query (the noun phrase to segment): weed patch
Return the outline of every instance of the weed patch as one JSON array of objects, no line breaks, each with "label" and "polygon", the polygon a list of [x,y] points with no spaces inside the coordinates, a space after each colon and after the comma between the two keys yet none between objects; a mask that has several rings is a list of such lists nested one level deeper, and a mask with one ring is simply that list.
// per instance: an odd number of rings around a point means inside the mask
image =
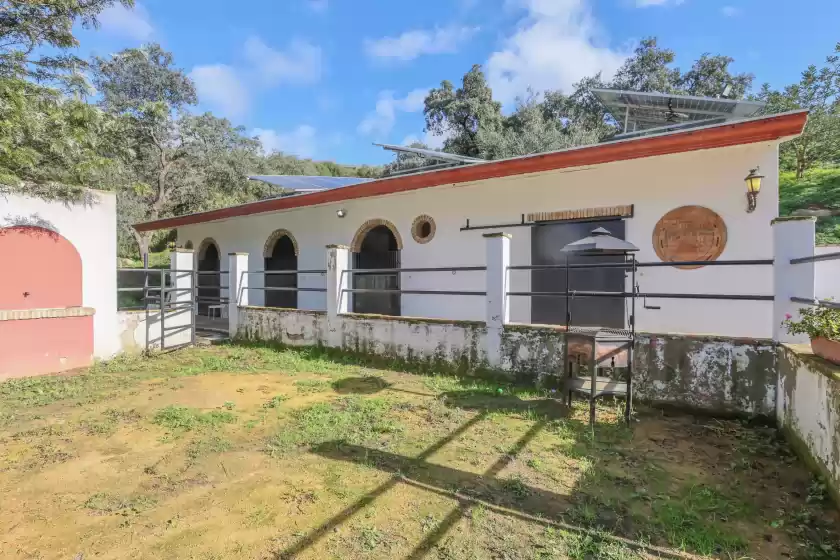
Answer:
[{"label": "weed patch", "polygon": [[318,403],[294,413],[291,425],[283,427],[283,431],[269,440],[268,449],[270,453],[275,454],[290,450],[296,447],[312,446],[332,441],[341,441],[357,444],[361,444],[383,434],[391,434],[401,430],[401,425],[387,416],[391,408],[389,401],[380,398],[364,399],[360,397],[346,397],[330,403]]},{"label": "weed patch", "polygon": [[174,432],[186,432],[201,428],[211,428],[236,422],[236,415],[229,411],[215,410],[205,412],[192,408],[176,406],[168,406],[156,412],[152,420],[154,424],[164,427]]}]

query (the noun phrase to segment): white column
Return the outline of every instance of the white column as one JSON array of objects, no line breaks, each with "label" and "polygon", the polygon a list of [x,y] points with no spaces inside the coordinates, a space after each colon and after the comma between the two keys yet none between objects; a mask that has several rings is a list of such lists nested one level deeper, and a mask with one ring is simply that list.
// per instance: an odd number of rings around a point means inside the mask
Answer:
[{"label": "white column", "polygon": [[248,253],[229,253],[229,277],[228,281],[229,287],[228,291],[229,303],[228,317],[229,321],[229,334],[231,338],[236,338],[239,325],[239,307],[247,306],[249,301],[248,294],[249,294]]},{"label": "white column", "polygon": [[350,260],[350,252],[348,246],[338,245],[327,245],[327,271],[326,275],[327,287],[327,317],[334,317],[348,312],[350,294],[342,291],[350,287],[350,273],[348,272]]},{"label": "white column", "polygon": [[486,324],[487,330],[486,347],[487,359],[490,367],[502,367],[501,339],[504,325],[509,322],[508,289],[508,284],[510,256],[510,235],[505,233],[484,234],[486,242]]},{"label": "white column", "polygon": [[774,247],[774,302],[773,315],[774,339],[779,342],[794,343],[809,343],[807,335],[789,335],[781,324],[789,314],[795,318],[799,317],[798,310],[807,305],[790,302],[790,297],[815,298],[815,264],[811,262],[796,264],[790,264],[791,259],[813,256],[815,252],[815,217],[787,217],[774,219],[772,223]]},{"label": "white column", "polygon": [[195,308],[190,304],[193,300],[194,266],[194,251],[189,249],[176,248],[170,254],[171,283],[170,288],[174,290],[169,293],[167,299],[172,307],[178,308],[166,314],[165,322],[167,330],[166,336],[167,346],[192,343],[192,325]]},{"label": "white column", "polygon": [[327,270],[326,275],[327,289],[326,308],[328,328],[328,347],[342,347],[342,320],[340,315],[348,312],[349,306],[350,294],[343,291],[351,286],[349,269],[350,259],[350,252],[348,246],[338,245],[330,245],[326,246],[327,254]]}]

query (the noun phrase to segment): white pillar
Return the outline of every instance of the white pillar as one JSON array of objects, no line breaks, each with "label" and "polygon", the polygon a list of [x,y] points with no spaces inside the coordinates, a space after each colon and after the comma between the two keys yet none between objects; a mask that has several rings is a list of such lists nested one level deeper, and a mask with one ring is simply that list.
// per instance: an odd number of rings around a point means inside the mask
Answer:
[{"label": "white pillar", "polygon": [[811,262],[796,264],[790,264],[791,259],[814,256],[815,250],[815,217],[785,217],[772,220],[774,248],[774,302],[773,315],[774,339],[779,342],[794,343],[809,343],[807,335],[790,335],[781,324],[789,314],[795,318],[799,317],[798,310],[806,305],[789,301],[791,297],[815,298],[815,264]]},{"label": "white pillar", "polygon": [[247,306],[249,301],[248,294],[249,294],[248,253],[229,253],[229,277],[228,281],[229,287],[228,291],[229,303],[228,317],[229,321],[229,336],[234,339],[237,335],[239,324],[239,308]]},{"label": "white pillar", "polygon": [[486,347],[487,359],[490,367],[502,367],[501,337],[505,324],[509,322],[508,285],[510,255],[510,235],[505,233],[484,234],[486,242],[486,307],[485,318],[487,330]]},{"label": "white pillar", "polygon": [[189,249],[175,248],[170,254],[171,283],[170,287],[173,291],[169,292],[167,300],[174,309],[166,315],[165,324],[167,330],[165,338],[167,346],[185,344],[193,342],[192,331],[192,326],[195,309],[191,303],[193,299],[194,267],[194,251]]},{"label": "white pillar", "polygon": [[327,245],[327,271],[326,275],[327,287],[327,296],[326,311],[329,319],[348,312],[349,306],[350,294],[343,291],[351,285],[349,272],[350,252],[348,246],[338,245]]},{"label": "white pillar", "polygon": [[341,347],[343,334],[341,315],[348,312],[351,294],[343,291],[351,286],[350,275],[348,271],[350,267],[350,252],[348,246],[338,245],[327,245],[327,260],[326,285],[327,293],[326,310],[328,327],[327,344],[331,347]]}]

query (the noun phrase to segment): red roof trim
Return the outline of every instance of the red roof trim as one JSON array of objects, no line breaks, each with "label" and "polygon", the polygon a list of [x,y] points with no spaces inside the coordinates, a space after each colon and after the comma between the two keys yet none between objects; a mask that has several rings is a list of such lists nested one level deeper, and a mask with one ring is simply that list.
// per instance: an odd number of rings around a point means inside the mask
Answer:
[{"label": "red roof trim", "polygon": [[531,173],[701,150],[768,141],[801,134],[807,120],[807,111],[801,111],[730,124],[663,135],[639,138],[621,142],[598,144],[575,149],[472,165],[419,174],[394,177],[326,191],[290,197],[270,199],[242,205],[194,214],[136,224],[136,231],[151,231],[256,214],[415,190],[449,184],[454,184]]}]

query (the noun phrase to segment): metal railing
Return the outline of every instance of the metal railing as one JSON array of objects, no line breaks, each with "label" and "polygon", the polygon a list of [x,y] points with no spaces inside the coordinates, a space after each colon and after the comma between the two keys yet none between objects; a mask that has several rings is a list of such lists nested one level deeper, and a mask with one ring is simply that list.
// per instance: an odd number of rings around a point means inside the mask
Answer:
[{"label": "metal railing", "polygon": [[[463,266],[459,267],[423,267],[401,268],[349,269],[345,271],[351,276],[357,274],[391,274],[437,272],[450,272],[454,275],[460,272],[486,272],[486,266]],[[427,290],[363,288],[344,288],[342,293],[367,293],[390,294],[425,295],[479,296],[486,296],[486,291],[458,290]]]},{"label": "metal railing", "polygon": [[[550,297],[602,297],[619,298],[638,297],[652,299],[688,299],[711,300],[766,301],[774,301],[774,295],[750,294],[719,294],[670,292],[666,293],[652,292],[605,292],[581,290],[567,290],[565,291],[539,292],[527,291],[510,291],[505,294],[511,296]],[[771,266],[775,263],[773,259],[752,260],[683,261],[641,262],[635,262],[635,268],[671,267],[690,266]],[[595,269],[599,268],[633,270],[634,264],[627,262],[616,262],[612,263],[593,263],[589,264],[569,263],[568,269]],[[507,270],[525,270],[529,271],[550,270],[566,270],[567,264],[551,264],[549,265],[517,265],[509,266]]]},{"label": "metal railing", "polygon": [[[795,303],[800,303],[816,307],[835,309],[840,309],[840,302],[836,302],[832,300],[807,298],[793,296],[789,299]],[[791,259],[789,262],[792,265],[821,262],[826,261],[840,260],[840,252],[836,252]]]},{"label": "metal railing", "polygon": [[[261,275],[265,276],[280,275],[317,275],[326,276],[326,270],[282,270],[268,271],[262,270],[260,271],[247,271],[246,273],[250,275]],[[327,292],[326,288],[294,287],[274,287],[268,286],[258,287],[248,285],[247,290],[266,291],[306,292]]]}]

